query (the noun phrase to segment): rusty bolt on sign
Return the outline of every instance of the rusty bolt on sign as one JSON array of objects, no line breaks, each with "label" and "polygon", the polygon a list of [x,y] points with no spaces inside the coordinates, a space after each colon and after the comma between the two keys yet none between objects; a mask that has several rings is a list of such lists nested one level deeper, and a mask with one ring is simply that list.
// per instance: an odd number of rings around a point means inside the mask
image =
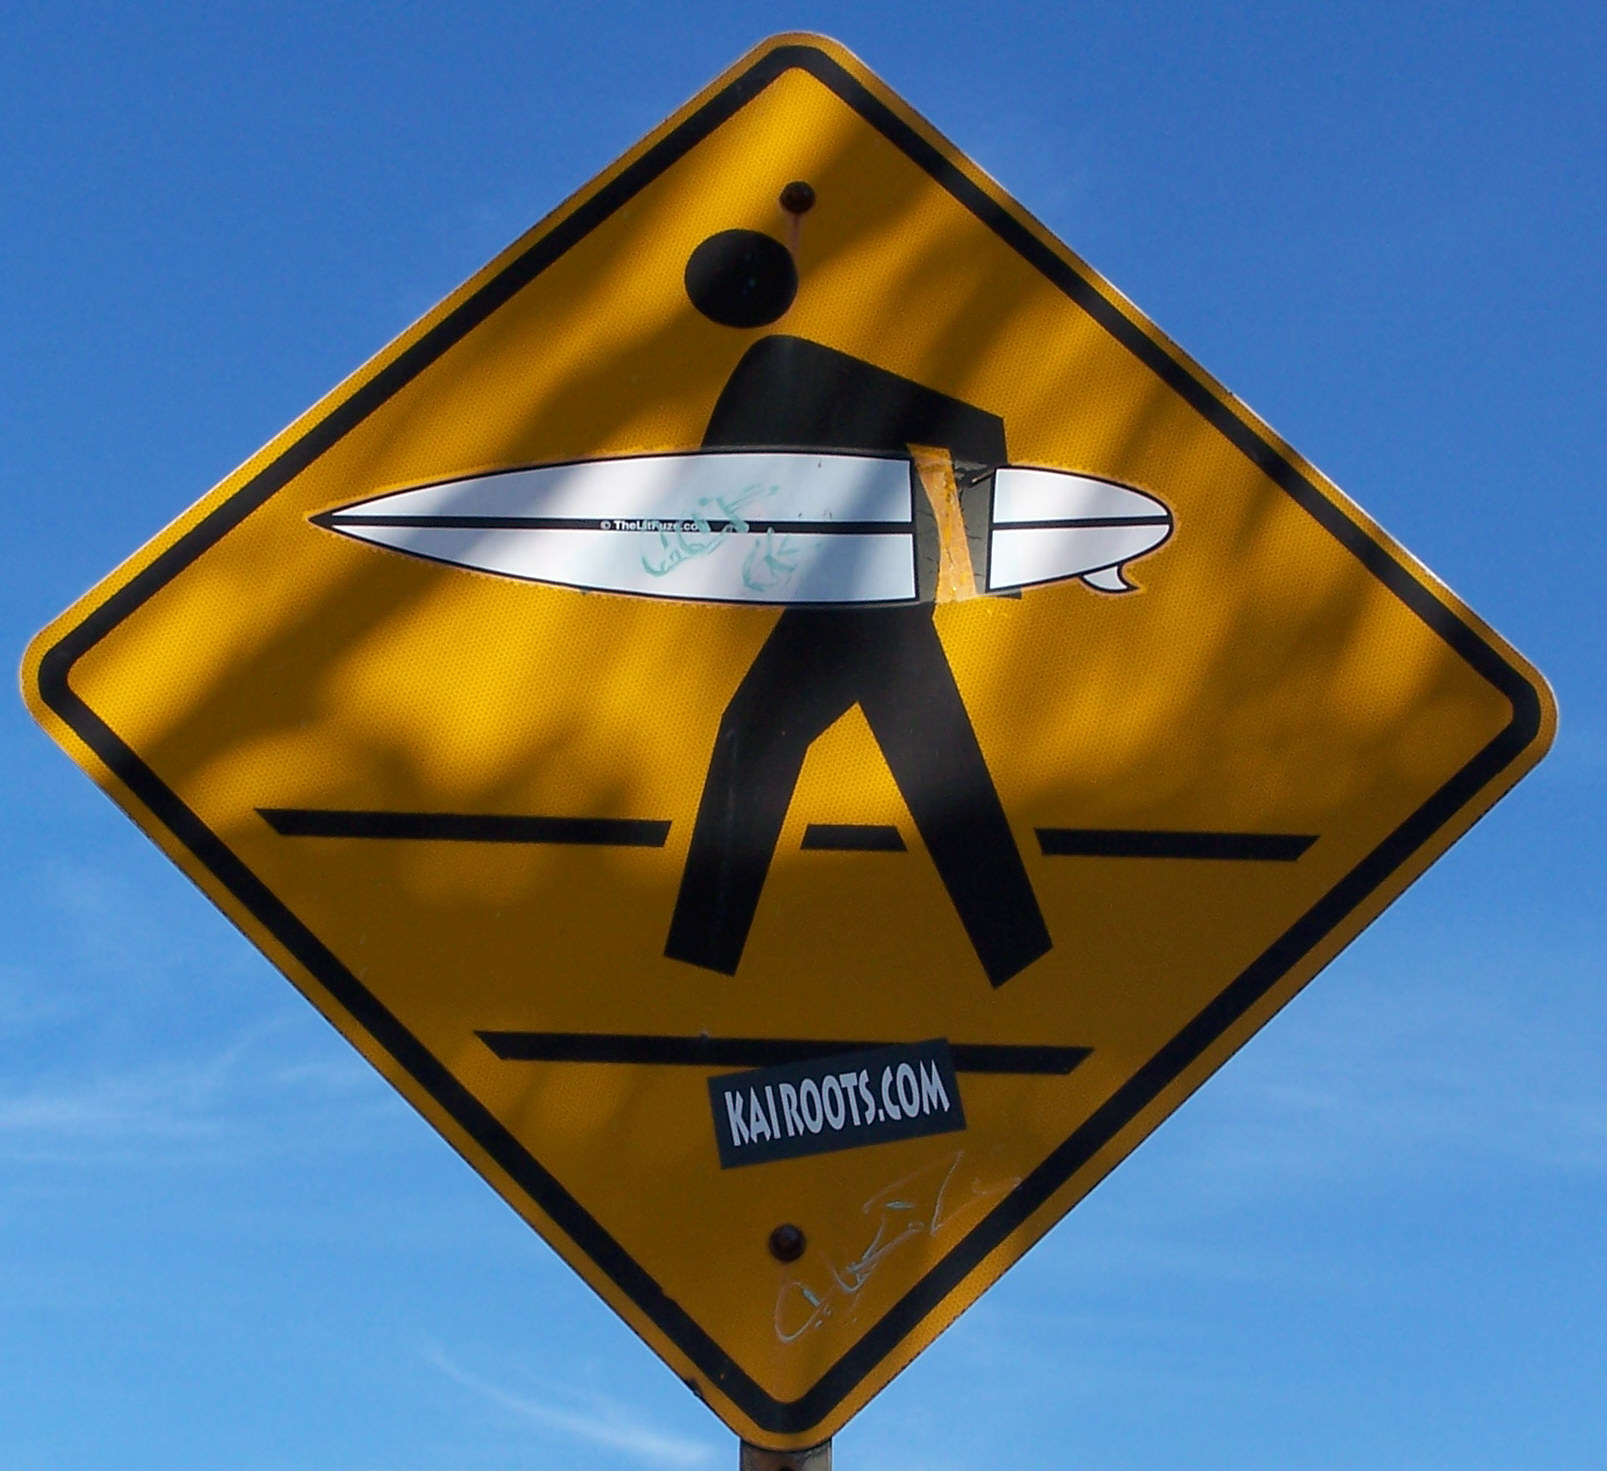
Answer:
[{"label": "rusty bolt on sign", "polygon": [[770,1235],[768,1242],[769,1251],[779,1262],[788,1263],[798,1260],[805,1251],[808,1240],[801,1228],[789,1223],[783,1223],[775,1228]]}]

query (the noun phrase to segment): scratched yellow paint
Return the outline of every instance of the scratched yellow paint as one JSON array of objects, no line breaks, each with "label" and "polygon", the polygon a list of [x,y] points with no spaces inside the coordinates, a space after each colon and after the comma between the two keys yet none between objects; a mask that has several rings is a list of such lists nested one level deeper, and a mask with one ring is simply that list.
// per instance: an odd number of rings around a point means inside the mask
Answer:
[{"label": "scratched yellow paint", "polygon": [[[738,1432],[764,1445],[809,1445],[837,1429],[1545,752],[1555,717],[1540,676],[1326,482],[833,42],[785,36],[760,47],[324,401],[38,636],[23,675],[35,715],[407,1097]],[[1002,416],[1014,462],[1110,478],[1159,498],[1176,522],[1171,541],[1130,568],[1140,590],[1116,597],[1071,581],[1008,597],[944,601],[935,621],[1053,938],[1053,951],[997,990],[988,983],[863,717],[854,709],[810,749],[737,978],[664,959],[665,936],[718,720],[777,617],[774,609],[642,600],[519,583],[402,556],[322,531],[308,517],[373,494],[502,468],[697,447],[719,391],[746,348],[772,329],[826,344]],[[493,1030],[1054,1044],[1092,1049],[1069,1076],[961,1075],[966,1131],[722,1172],[711,1126],[707,1068],[500,1061],[475,1034]],[[331,954],[719,1352],[678,1333],[489,1152],[455,1103],[318,981],[274,905]],[[282,838],[257,814],[266,807],[661,819],[672,826],[663,849]],[[1082,1128],[1113,1110],[1178,1036],[1305,915],[1329,902],[1333,919],[1009,1230],[940,1291],[931,1275]],[[801,290],[777,329],[720,328],[691,309],[681,278],[690,251],[709,234],[739,226],[795,242]],[[767,66],[769,80],[445,351],[403,358],[489,283]],[[1298,863],[1044,857],[1038,827],[1316,834]],[[1188,397],[889,136],[896,123],[1201,386]],[[1368,858],[1515,723],[1514,697],[1442,627],[1459,625],[1539,701],[1533,727],[1377,874]],[[883,823],[901,831],[904,854],[803,850],[806,824]],[[1288,459],[1332,517],[1326,525],[1223,430],[1228,419]],[[195,556],[184,548],[267,471],[284,483]],[[1335,534],[1343,523],[1418,591],[1406,597]],[[788,1266],[765,1249],[781,1221],[803,1227],[809,1249]],[[368,407],[299,468],[273,472],[357,403]],[[819,202],[799,223],[777,204],[789,180],[810,181]],[[863,1362],[868,1334],[928,1291]],[[72,645],[65,685],[41,661]],[[389,373],[405,379],[377,404],[362,398]]]}]

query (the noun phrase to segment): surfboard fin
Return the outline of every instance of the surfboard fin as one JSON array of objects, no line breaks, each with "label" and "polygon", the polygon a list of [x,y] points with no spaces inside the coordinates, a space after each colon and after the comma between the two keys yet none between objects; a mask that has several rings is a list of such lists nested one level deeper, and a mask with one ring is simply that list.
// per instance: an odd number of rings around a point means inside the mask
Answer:
[{"label": "surfboard fin", "polygon": [[1119,564],[1114,566],[1098,569],[1083,575],[1082,580],[1089,586],[1101,591],[1111,593],[1124,593],[1134,590],[1134,585],[1126,580]]}]

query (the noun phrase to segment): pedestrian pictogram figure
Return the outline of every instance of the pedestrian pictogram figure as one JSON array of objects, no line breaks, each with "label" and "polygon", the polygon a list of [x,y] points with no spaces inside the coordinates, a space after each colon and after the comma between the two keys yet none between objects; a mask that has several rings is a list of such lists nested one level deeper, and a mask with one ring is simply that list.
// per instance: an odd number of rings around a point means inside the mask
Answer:
[{"label": "pedestrian pictogram figure", "polygon": [[[1051,949],[1051,938],[926,602],[891,606],[787,606],[723,713],[708,768],[666,945],[665,956],[725,974],[737,972],[790,801],[810,745],[856,703],[863,712],[989,980],[998,987]],[[908,456],[915,445],[945,449],[967,480],[978,480],[1008,463],[1004,422],[997,416],[827,346],[777,333],[754,342],[735,367],[713,410],[703,441],[704,449],[768,449]],[[686,272],[687,293],[702,314],[723,325],[747,329],[777,321],[791,305],[799,283],[791,252],[763,233],[730,230],[706,239],[692,254]]]}]

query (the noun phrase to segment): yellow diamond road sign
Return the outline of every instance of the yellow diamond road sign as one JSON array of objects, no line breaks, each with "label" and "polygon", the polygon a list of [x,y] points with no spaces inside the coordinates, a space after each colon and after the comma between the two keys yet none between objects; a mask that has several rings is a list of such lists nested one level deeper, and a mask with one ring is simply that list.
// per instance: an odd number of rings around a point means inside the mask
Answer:
[{"label": "yellow diamond road sign", "polygon": [[23,676],[37,718],[350,1040],[738,1433],[781,1449],[830,1436],[1544,754],[1555,716],[1539,675],[1273,433],[840,47],[812,37],[766,42],[302,418],[35,640]]}]

